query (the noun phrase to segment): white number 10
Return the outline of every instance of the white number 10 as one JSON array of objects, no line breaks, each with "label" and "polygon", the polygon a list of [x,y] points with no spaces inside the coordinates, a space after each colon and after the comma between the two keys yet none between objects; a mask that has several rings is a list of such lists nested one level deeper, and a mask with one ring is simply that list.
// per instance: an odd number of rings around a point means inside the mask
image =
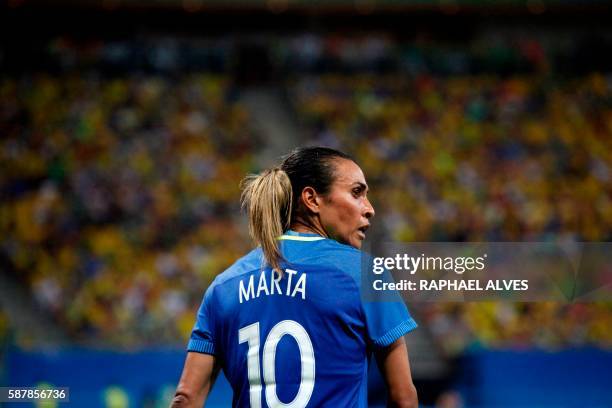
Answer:
[{"label": "white number 10", "polygon": [[[314,388],[315,374],[315,361],[312,343],[304,327],[292,320],[284,320],[275,325],[269,333],[264,344],[263,357],[263,372],[266,389],[265,394],[266,402],[269,407],[303,408],[308,404]],[[290,403],[284,403],[279,400],[276,390],[275,358],[277,345],[284,335],[289,335],[294,338],[298,345],[301,363],[301,382],[296,397]],[[259,321],[239,330],[239,345],[248,341],[247,365],[248,371],[250,403],[252,408],[261,408],[261,395],[262,387],[259,358],[260,340]]]}]

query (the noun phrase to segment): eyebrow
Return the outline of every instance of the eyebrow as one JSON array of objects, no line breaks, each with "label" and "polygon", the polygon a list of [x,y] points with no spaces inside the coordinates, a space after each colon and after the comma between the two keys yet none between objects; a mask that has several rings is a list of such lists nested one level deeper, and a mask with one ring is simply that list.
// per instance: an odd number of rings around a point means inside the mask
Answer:
[{"label": "eyebrow", "polygon": [[354,181],[353,186],[357,185],[358,186],[366,191],[369,191],[369,189],[367,185],[363,183],[359,182],[355,182]]}]

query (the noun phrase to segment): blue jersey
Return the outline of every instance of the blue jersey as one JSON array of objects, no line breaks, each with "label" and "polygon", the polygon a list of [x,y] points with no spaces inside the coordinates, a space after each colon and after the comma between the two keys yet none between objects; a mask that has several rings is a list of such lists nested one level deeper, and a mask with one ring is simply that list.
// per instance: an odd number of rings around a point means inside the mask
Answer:
[{"label": "blue jersey", "polygon": [[319,236],[289,231],[280,238],[280,247],[284,260],[282,278],[273,274],[270,267],[264,267],[261,248],[253,250],[216,278],[205,293],[187,350],[215,355],[221,362],[224,372],[234,391],[233,407],[367,407],[367,375],[369,356],[375,349],[387,346],[417,326],[398,296],[395,302],[365,302],[360,290],[362,251]]}]

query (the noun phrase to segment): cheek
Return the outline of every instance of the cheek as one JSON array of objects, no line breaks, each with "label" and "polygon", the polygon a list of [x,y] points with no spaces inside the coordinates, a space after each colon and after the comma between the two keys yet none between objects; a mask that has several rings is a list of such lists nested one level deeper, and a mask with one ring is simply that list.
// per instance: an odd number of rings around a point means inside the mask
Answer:
[{"label": "cheek", "polygon": [[360,218],[360,208],[359,203],[355,202],[351,197],[340,197],[336,196],[332,200],[328,202],[329,205],[322,221],[326,224],[328,231],[338,234],[346,239],[357,226],[358,226]]},{"label": "cheek", "polygon": [[325,212],[321,213],[321,220],[328,231],[337,234],[342,234],[347,228],[347,221],[349,217],[347,217],[347,209],[337,201],[333,206],[328,208]]},{"label": "cheek", "polygon": [[358,223],[360,216],[359,210],[357,206],[349,202],[344,204],[338,208],[338,217],[341,222],[343,230],[351,230]]}]

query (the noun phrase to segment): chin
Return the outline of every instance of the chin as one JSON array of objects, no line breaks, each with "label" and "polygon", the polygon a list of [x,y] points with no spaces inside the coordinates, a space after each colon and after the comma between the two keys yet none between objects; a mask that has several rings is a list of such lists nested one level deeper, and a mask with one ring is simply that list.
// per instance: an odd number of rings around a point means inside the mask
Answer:
[{"label": "chin", "polygon": [[361,249],[363,241],[363,240],[357,237],[352,239],[350,237],[346,239],[339,238],[335,240],[339,242],[357,249]]}]

